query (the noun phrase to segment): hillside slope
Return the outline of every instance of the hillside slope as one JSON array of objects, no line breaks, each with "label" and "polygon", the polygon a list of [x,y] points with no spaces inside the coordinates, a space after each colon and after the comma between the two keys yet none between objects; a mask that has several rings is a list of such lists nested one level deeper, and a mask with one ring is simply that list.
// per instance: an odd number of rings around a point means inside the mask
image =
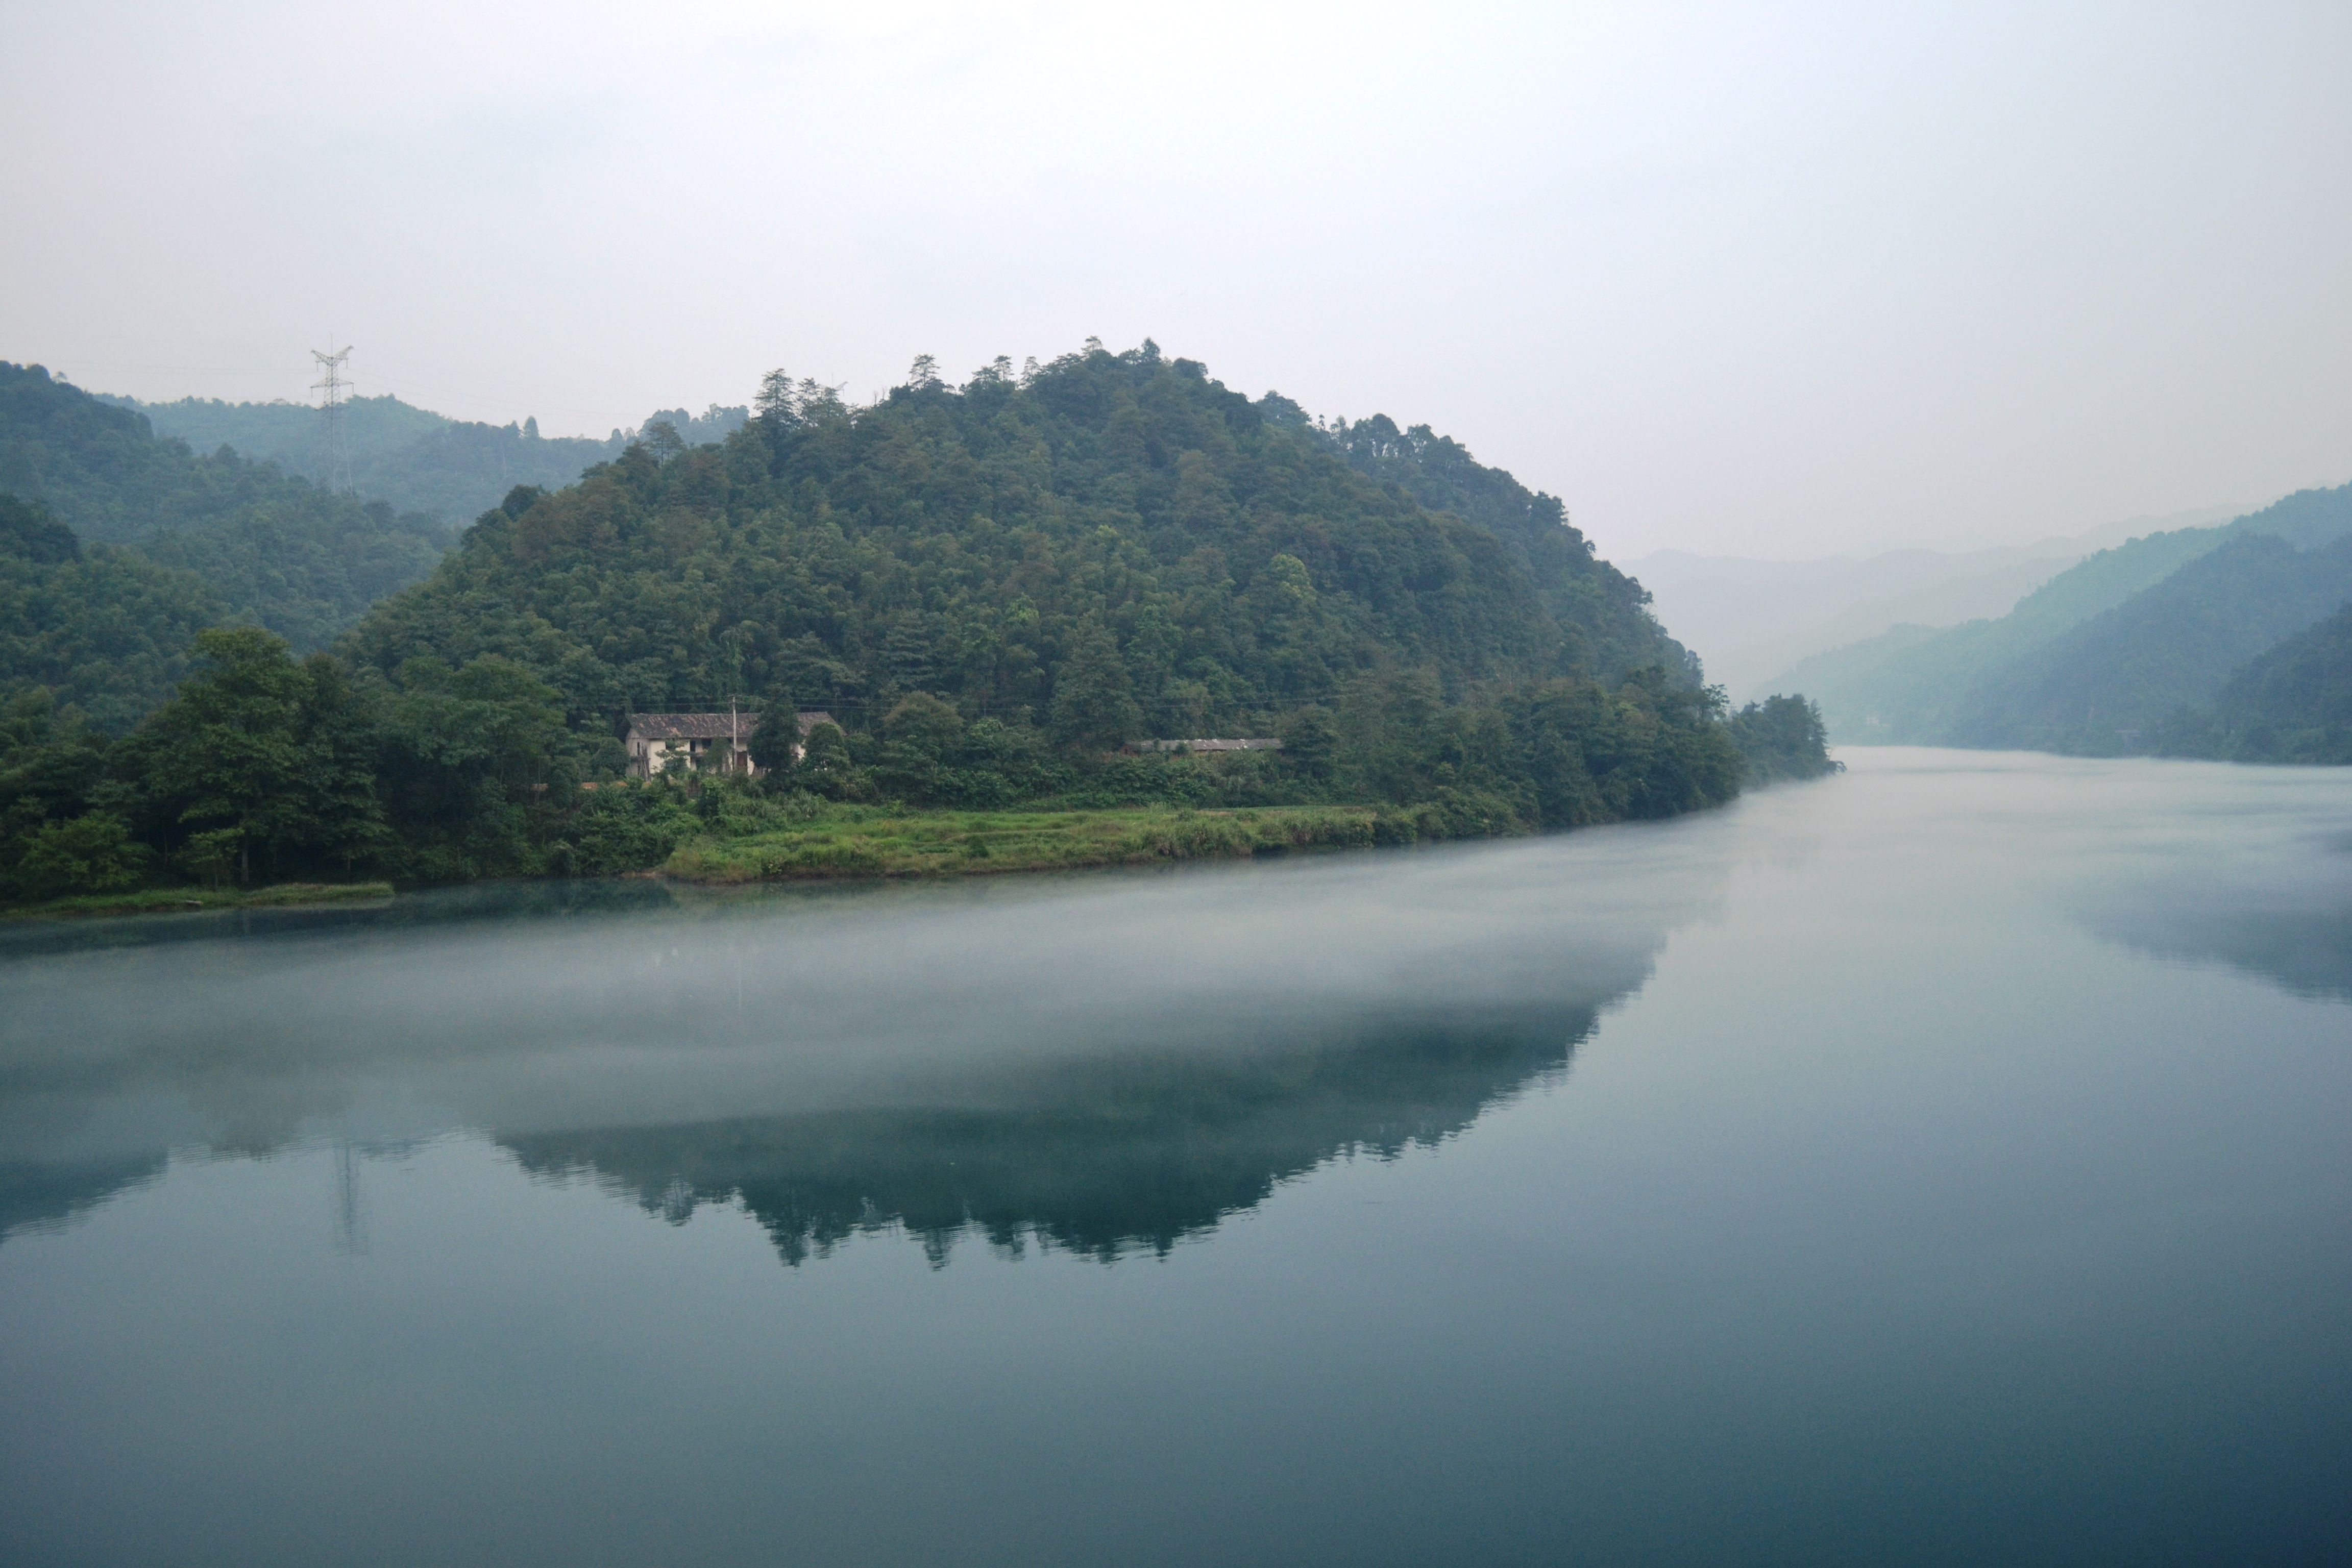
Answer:
[{"label": "hillside slope", "polygon": [[71,561],[40,563],[11,554],[9,637],[0,651],[0,689],[40,685],[120,729],[163,698],[184,668],[189,626],[242,619],[269,628],[303,651],[322,648],[379,599],[428,574],[452,537],[435,520],[337,495],[226,450],[202,457],[180,442],[155,438],[143,417],[51,378],[41,367],[0,363],[0,493],[16,497],[67,527],[83,551]]},{"label": "hillside slope", "polygon": [[2222,542],[2220,530],[2179,530],[2139,538],[2100,552],[2058,574],[2021,599],[2007,616],[1941,629],[1900,625],[1870,639],[1804,659],[1769,684],[1776,689],[1803,689],[1819,702],[1833,740],[1850,743],[1938,743],[1979,682],[2093,616],[2119,604]]},{"label": "hillside slope", "polygon": [[[492,507],[517,484],[561,489],[667,422],[688,445],[715,444],[746,421],[750,409],[712,405],[698,416],[681,408],[655,412],[635,431],[613,430],[608,438],[544,437],[533,418],[519,426],[454,420],[389,395],[352,399],[341,417],[352,492],[364,499],[383,500],[401,512],[421,512],[460,523]],[[276,463],[286,471],[324,484],[331,467],[319,408],[285,401],[236,404],[192,397],[163,404],[111,396],[101,400],[145,416],[160,437],[184,440],[197,452],[229,447],[248,458]]]},{"label": "hillside slope", "polygon": [[[298,662],[283,642],[250,626],[202,630],[189,679],[123,740],[95,733],[27,692],[0,725],[0,900],[121,892],[149,879],[386,875],[405,882],[646,869],[716,878],[967,871],[1511,834],[1674,815],[1725,803],[1748,780],[1833,772],[1810,705],[1788,699],[1730,717],[1646,610],[1641,587],[1597,558],[1558,506],[1432,437],[1370,456],[1274,395],[1253,403],[1149,344],[1119,356],[1092,347],[1014,380],[1002,362],[952,390],[922,371],[876,405],[853,410],[815,384],[771,376],[756,420],[716,446],[637,444],[560,492],[517,487],[425,581],[379,605],[328,654]],[[725,705],[742,713],[756,778],[731,765],[731,747],[631,782],[618,737],[631,710]],[[31,572],[68,573],[86,546],[32,508],[0,530]],[[1128,739],[1272,734],[1279,748],[1122,750]],[[1451,496],[1471,517],[1423,505],[1413,489]]]},{"label": "hillside slope", "polygon": [[2230,609],[2233,594],[2263,592],[2234,579],[2248,562],[2236,556],[2209,579],[2192,575],[2182,600],[2152,600],[2178,613],[2189,607],[2203,582],[2214,599],[2176,655],[2162,651],[2162,609],[2141,632],[2126,634],[2119,623],[2095,636],[2087,627],[2233,543],[2257,538],[2294,553],[2352,532],[2352,486],[2297,493],[2219,529],[2189,529],[2146,536],[2080,562],[2026,597],[2008,616],[1937,631],[1910,626],[1803,661],[1773,684],[1804,689],[1819,700],[1833,739],[1842,742],[2085,747],[2097,750],[2147,743],[2156,724],[2176,705],[2209,697],[2245,653],[2220,624],[2233,615],[2246,616],[2246,635],[2273,641],[2317,616],[2282,601],[2273,613],[2247,601]]},{"label": "hillside slope", "polygon": [[2164,754],[2266,763],[2352,764],[2352,604],[2347,604],[2328,618],[2284,640],[2238,669],[2207,707],[2175,713],[2160,730],[2157,750]]},{"label": "hillside slope", "polygon": [[2179,707],[2210,700],[2241,665],[2326,616],[2352,597],[2352,535],[2305,551],[2272,533],[2242,533],[2123,604],[2074,627],[1981,682],[1947,732],[1948,744],[2105,755],[2129,754],[2153,747],[2161,723]]},{"label": "hillside slope", "polygon": [[[1328,433],[1277,396],[1254,402],[1150,346],[1067,356],[1021,382],[992,368],[958,390],[923,380],[856,410],[810,384],[771,393],[759,417],[724,444],[660,459],[642,446],[556,495],[519,494],[477,524],[435,578],[377,608],[347,643],[353,658],[387,672],[424,653],[454,663],[495,651],[525,665],[564,693],[574,717],[614,724],[626,710],[719,703],[729,694],[782,694],[861,722],[919,690],[945,698],[967,716],[1045,723],[1055,710],[1064,667],[1090,647],[1087,679],[1131,703],[1141,732],[1176,736],[1265,731],[1283,711],[1338,700],[1357,676],[1414,670],[1433,683],[1427,701],[1456,701],[1471,689],[1578,673],[1612,681],[1651,666],[1688,688],[1696,669],[1643,608],[1641,587],[1598,559],[1552,501],[1475,464],[1454,444],[1371,454],[1378,481],[1350,461],[1350,432]],[[1449,497],[1475,518],[1423,506],[1414,487]]]}]

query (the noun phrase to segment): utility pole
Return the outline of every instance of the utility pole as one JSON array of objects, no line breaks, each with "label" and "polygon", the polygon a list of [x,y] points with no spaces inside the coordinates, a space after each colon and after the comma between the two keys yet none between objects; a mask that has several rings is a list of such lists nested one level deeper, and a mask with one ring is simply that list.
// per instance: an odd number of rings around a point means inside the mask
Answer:
[{"label": "utility pole", "polygon": [[344,395],[352,384],[341,374],[352,347],[347,345],[338,351],[310,351],[322,370],[322,380],[311,387],[323,395],[320,408],[324,424],[327,449],[327,485],[331,493],[345,494],[352,489],[344,431]]}]

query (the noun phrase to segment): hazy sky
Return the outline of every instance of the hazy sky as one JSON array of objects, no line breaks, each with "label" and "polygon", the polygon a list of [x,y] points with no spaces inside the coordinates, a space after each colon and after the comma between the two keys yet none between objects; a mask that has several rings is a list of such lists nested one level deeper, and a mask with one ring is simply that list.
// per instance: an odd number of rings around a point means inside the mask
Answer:
[{"label": "hazy sky", "polygon": [[1150,337],[1244,392],[1279,388],[1317,412],[1426,421],[1566,500],[1607,554],[1664,547],[1781,556],[1891,543],[1980,545],[2352,478],[2352,5],[238,5],[68,6],[0,0],[9,47],[0,57],[0,358],[44,362],[86,387],[149,396],[308,397],[310,348],[346,340],[360,384],[457,416],[601,435],[658,406],[743,401],[775,364],[871,395],[927,351],[948,370]]}]

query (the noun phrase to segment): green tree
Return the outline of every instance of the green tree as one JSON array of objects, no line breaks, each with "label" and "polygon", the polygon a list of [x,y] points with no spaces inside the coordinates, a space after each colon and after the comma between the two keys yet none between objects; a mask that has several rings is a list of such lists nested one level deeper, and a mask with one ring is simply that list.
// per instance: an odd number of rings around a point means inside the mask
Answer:
[{"label": "green tree", "polygon": [[797,708],[787,693],[774,692],[766,700],[758,722],[751,732],[747,748],[752,763],[762,771],[771,790],[789,788],[798,764],[801,741]]},{"label": "green tree", "polygon": [[486,655],[454,671],[436,658],[413,659],[399,670],[399,689],[384,706],[380,773],[413,875],[427,880],[454,880],[484,876],[536,874],[542,867],[541,845],[554,837],[557,786],[568,793],[572,746],[558,694],[524,667],[497,655]]},{"label": "green tree", "polygon": [[1096,751],[1114,749],[1141,731],[1141,711],[1134,700],[1129,677],[1113,639],[1097,619],[1082,624],[1055,681],[1051,717],[1056,736],[1066,746]]},{"label": "green tree", "polygon": [[802,783],[812,791],[834,798],[844,798],[853,791],[855,768],[846,737],[839,726],[828,721],[812,726],[803,742],[803,754],[797,773]]},{"label": "green tree", "polygon": [[66,822],[46,824],[32,836],[16,870],[22,893],[36,900],[73,892],[107,892],[136,886],[150,855],[145,846],[132,842],[123,820],[109,813],[92,812]]},{"label": "green tree", "polygon": [[1339,730],[1331,712],[1319,705],[1308,705],[1286,715],[1279,729],[1284,763],[1302,777],[1319,784],[1329,782],[1333,760],[1339,742]]},{"label": "green tree", "polygon": [[236,876],[241,884],[252,881],[254,851],[260,848],[269,865],[272,852],[308,841],[319,829],[310,812],[308,767],[314,760],[305,742],[305,708],[311,684],[283,639],[256,627],[220,627],[197,634],[199,669],[143,727],[137,740],[148,789],[176,804],[175,822],[190,828],[232,831],[236,834]]},{"label": "green tree", "polygon": [[879,785],[889,794],[920,803],[933,802],[952,792],[946,772],[961,751],[966,727],[961,715],[950,705],[927,692],[916,692],[894,707],[884,721],[885,743],[877,768]]}]

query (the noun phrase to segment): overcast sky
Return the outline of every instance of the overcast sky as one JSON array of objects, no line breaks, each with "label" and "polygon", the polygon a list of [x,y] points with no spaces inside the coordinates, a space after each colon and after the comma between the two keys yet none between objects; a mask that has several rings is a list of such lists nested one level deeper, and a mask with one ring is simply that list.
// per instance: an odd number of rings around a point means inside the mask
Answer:
[{"label": "overcast sky", "polygon": [[310,348],[348,341],[358,383],[455,416],[601,435],[658,406],[744,402],[772,365],[872,395],[927,351],[959,375],[988,360],[1154,340],[1252,395],[1276,387],[1318,413],[1428,422],[1567,502],[1607,554],[1674,548],[1781,557],[1886,544],[1984,545],[2352,478],[2352,5],[65,5],[4,0],[0,132],[9,237],[0,254],[0,358],[43,362],[86,387],[144,396],[309,397]]}]

